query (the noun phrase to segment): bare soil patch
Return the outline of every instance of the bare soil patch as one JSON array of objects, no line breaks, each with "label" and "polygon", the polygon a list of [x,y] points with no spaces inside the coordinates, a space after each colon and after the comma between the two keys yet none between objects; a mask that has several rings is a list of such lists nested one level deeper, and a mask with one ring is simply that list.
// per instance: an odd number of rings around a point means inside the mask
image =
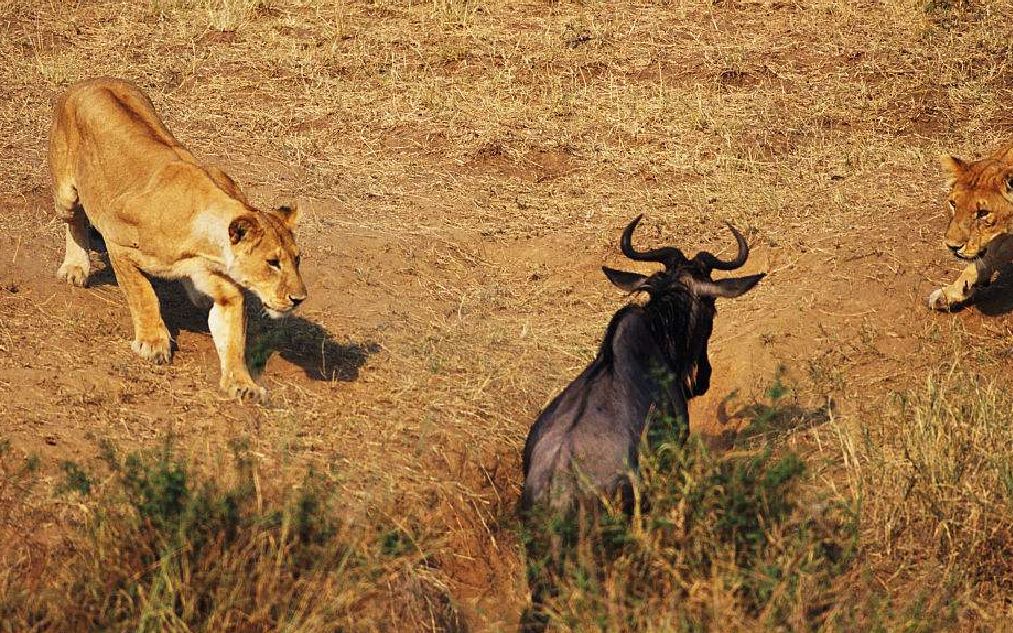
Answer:
[{"label": "bare soil patch", "polygon": [[[1009,283],[1005,274],[975,306],[953,315],[928,313],[924,298],[960,269],[939,244],[944,224],[937,153],[981,154],[1010,128],[1006,2],[987,2],[946,22],[919,2],[719,2],[646,3],[201,1],[52,3],[0,2],[0,85],[0,200],[0,435],[25,454],[37,454],[53,482],[61,459],[95,464],[102,439],[126,448],[156,445],[169,432],[199,460],[211,461],[233,438],[244,437],[267,466],[337,472],[351,513],[391,512],[441,534],[433,559],[472,630],[513,630],[526,596],[512,509],[520,487],[520,447],[537,412],[591,359],[610,315],[625,302],[599,273],[601,264],[636,269],[617,252],[620,230],[636,213],[646,213],[642,241],[726,253],[735,245],[721,220],[746,230],[754,250],[745,272],[767,272],[756,292],[721,305],[711,346],[714,377],[710,393],[692,403],[693,428],[724,447],[748,431],[750,412],[779,374],[792,388],[792,406],[766,434],[837,460],[818,433],[830,416],[875,424],[885,402],[953,358],[953,335],[971,343],[958,355],[1001,381],[1009,366]],[[169,282],[158,287],[178,347],[172,366],[150,366],[131,353],[129,314],[111,273],[99,272],[88,289],[67,288],[53,277],[62,255],[62,226],[53,219],[44,159],[50,98],[75,80],[105,74],[129,78],[145,88],[177,137],[202,159],[222,165],[259,205],[297,199],[306,211],[299,233],[309,297],[296,319],[271,324],[251,314],[251,354],[274,397],[271,407],[242,406],[217,394],[217,362],[205,321]],[[982,607],[981,623],[1003,610]]]}]

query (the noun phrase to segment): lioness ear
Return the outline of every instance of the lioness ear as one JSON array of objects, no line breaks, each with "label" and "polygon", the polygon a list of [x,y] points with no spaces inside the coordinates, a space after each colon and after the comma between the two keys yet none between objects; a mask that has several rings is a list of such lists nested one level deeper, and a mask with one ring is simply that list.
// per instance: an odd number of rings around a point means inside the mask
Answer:
[{"label": "lioness ear", "polygon": [[293,202],[292,203],[280,206],[272,212],[281,219],[290,230],[293,229],[298,220],[301,215],[301,212],[297,203]]},{"label": "lioness ear", "polygon": [[230,242],[234,245],[251,235],[257,230],[256,220],[248,215],[244,215],[236,218],[230,223],[228,229]]},{"label": "lioness ear", "polygon": [[967,164],[961,158],[947,154],[942,154],[940,157],[940,163],[944,169],[948,171],[953,178],[958,178],[967,170]]}]

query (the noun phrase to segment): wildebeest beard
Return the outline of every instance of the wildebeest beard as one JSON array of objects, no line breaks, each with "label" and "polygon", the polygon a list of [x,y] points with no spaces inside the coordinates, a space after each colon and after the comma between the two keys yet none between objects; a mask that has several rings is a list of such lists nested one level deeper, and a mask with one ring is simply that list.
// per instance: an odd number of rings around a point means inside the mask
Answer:
[{"label": "wildebeest beard", "polygon": [[665,377],[679,381],[683,389],[683,395],[688,399],[694,394],[697,365],[711,333],[714,311],[713,298],[698,297],[685,287],[669,287],[654,295],[643,309],[643,316],[658,348],[657,368]]}]

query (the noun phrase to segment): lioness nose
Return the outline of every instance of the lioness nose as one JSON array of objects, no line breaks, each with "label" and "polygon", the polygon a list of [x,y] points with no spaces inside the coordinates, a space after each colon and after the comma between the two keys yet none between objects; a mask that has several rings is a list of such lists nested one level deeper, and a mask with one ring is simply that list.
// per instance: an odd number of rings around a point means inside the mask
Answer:
[{"label": "lioness nose", "polygon": [[290,300],[293,304],[293,307],[297,307],[304,301],[306,297],[304,296],[299,297],[293,296],[289,296]]}]

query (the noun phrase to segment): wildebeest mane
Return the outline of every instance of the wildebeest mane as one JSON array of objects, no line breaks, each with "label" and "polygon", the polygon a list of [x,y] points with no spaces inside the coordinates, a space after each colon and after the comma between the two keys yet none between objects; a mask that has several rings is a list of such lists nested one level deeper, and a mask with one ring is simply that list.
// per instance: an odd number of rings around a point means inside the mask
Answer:
[{"label": "wildebeest mane", "polygon": [[684,383],[687,393],[691,393],[698,359],[694,348],[709,336],[710,332],[697,332],[701,310],[708,309],[704,302],[713,300],[698,297],[688,288],[677,282],[670,281],[665,273],[660,273],[654,283],[660,286],[656,292],[650,292],[650,300],[643,306],[627,305],[615,314],[608,325],[596,357],[586,372],[580,379],[591,380],[603,371],[613,371],[615,356],[615,338],[619,325],[624,319],[636,313],[642,314],[653,341],[658,347],[658,360],[661,365],[657,369]]}]

